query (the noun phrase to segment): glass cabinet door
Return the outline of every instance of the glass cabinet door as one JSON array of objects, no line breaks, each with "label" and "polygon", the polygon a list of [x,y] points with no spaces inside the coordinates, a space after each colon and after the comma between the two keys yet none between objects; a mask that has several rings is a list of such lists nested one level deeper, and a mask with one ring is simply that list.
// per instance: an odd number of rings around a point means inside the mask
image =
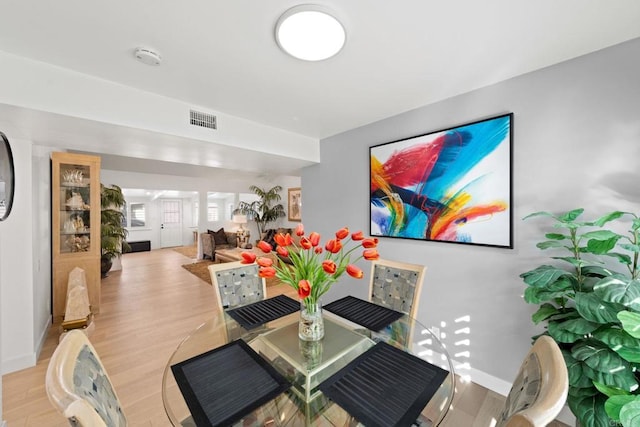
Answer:
[{"label": "glass cabinet door", "polygon": [[90,252],[91,248],[91,215],[90,194],[91,171],[89,166],[61,163],[59,167],[60,187],[59,208],[60,212],[58,228],[60,232],[60,253]]}]

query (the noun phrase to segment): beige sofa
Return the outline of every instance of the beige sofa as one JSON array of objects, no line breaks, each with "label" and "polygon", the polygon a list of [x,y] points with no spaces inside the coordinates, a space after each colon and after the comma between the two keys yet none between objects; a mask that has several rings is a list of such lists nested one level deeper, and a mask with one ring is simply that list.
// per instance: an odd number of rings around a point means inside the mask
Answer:
[{"label": "beige sofa", "polygon": [[226,249],[233,248],[237,247],[237,237],[236,232],[225,232],[224,233],[226,237],[226,243],[216,243],[214,238],[214,234],[206,232],[200,234],[200,241],[202,249],[202,254],[204,259],[208,259],[215,260],[215,253],[216,249]]}]

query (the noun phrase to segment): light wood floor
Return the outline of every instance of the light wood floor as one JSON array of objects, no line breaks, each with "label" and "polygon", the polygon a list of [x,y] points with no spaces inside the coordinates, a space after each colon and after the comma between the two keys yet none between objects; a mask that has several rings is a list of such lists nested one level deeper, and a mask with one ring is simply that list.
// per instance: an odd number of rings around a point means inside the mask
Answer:
[{"label": "light wood floor", "polygon": [[[96,328],[90,338],[101,358],[113,382],[131,426],[170,426],[161,401],[161,383],[163,370],[169,357],[185,335],[212,316],[216,304],[212,287],[180,267],[191,260],[170,248],[146,252],[125,254],[122,259],[123,271],[110,273],[102,282],[102,300],[101,313],[95,317]],[[50,331],[36,366],[3,376],[3,416],[9,427],[30,426],[68,426],[66,420],[55,412],[48,400],[44,388],[44,378],[48,362],[57,344],[59,334],[55,325]],[[473,383],[459,383],[452,408],[442,427],[491,427],[492,416],[500,411],[505,398]],[[268,287],[269,296],[286,293],[295,298],[295,291],[284,284]],[[554,423],[556,427],[564,424]]]}]

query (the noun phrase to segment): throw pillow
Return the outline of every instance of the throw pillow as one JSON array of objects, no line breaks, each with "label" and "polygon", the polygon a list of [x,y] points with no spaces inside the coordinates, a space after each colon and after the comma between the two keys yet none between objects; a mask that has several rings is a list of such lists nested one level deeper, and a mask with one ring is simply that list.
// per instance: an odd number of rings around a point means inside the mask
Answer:
[{"label": "throw pillow", "polygon": [[214,241],[216,245],[227,245],[228,243],[224,228],[221,228],[217,231],[208,230],[209,233],[213,235]]}]

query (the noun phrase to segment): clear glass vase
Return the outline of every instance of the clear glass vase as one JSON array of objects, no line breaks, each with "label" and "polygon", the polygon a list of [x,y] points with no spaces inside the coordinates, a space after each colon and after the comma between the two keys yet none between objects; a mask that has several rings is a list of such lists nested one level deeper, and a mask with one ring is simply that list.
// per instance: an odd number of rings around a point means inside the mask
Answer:
[{"label": "clear glass vase", "polygon": [[324,324],[322,314],[322,307],[320,302],[308,303],[301,301],[301,305],[299,325],[299,338],[304,341],[320,341],[324,336]]}]

